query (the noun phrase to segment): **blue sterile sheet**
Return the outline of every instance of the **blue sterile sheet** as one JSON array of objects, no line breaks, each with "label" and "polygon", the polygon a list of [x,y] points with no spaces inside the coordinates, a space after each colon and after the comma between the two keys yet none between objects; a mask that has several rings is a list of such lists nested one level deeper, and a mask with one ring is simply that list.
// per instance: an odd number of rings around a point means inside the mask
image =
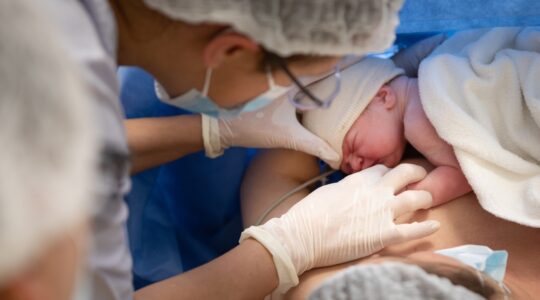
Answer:
[{"label": "blue sterile sheet", "polygon": [[536,0],[419,0],[406,0],[400,13],[400,24],[397,30],[397,34],[414,34],[430,32],[452,31],[484,27],[517,26],[527,26],[540,25],[540,1]]},{"label": "blue sterile sheet", "polygon": [[[129,217],[127,226],[134,265],[133,270],[135,287],[140,288],[150,283],[176,275],[212,260],[236,245],[242,228],[239,201],[239,188],[250,155],[246,149],[230,149],[218,159],[208,159],[200,152],[132,176],[132,189],[126,198],[129,209]],[[159,102],[154,93],[153,78],[138,68],[122,68],[118,71],[121,82],[121,100],[128,118],[171,116],[187,112]]]}]

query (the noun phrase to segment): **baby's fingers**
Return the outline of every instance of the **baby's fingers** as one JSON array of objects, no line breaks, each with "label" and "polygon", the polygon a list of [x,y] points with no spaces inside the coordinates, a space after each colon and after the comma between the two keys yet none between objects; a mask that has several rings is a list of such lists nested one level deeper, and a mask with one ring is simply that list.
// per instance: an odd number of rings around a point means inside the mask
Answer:
[{"label": "baby's fingers", "polygon": [[386,173],[381,180],[381,184],[391,187],[395,193],[410,184],[419,181],[425,177],[427,173],[424,168],[413,164],[404,163],[397,166]]},{"label": "baby's fingers", "polygon": [[429,220],[427,221],[410,223],[408,224],[402,224],[396,225],[395,230],[392,234],[389,235],[382,241],[385,246],[404,242],[425,237],[430,235],[437,231],[440,227],[440,222],[433,220]]},{"label": "baby's fingers", "polygon": [[423,190],[408,190],[401,193],[390,203],[393,213],[393,217],[396,218],[406,213],[414,212],[420,209],[426,209],[432,207],[432,197],[431,193]]}]

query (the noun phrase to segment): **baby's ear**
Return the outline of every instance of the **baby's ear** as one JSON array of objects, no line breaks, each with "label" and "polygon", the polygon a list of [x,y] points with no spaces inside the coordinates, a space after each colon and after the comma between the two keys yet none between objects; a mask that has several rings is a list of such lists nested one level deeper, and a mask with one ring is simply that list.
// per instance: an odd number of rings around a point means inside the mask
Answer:
[{"label": "baby's ear", "polygon": [[396,106],[396,96],[393,90],[387,85],[383,85],[379,90],[376,95],[375,97],[385,108],[389,110]]}]

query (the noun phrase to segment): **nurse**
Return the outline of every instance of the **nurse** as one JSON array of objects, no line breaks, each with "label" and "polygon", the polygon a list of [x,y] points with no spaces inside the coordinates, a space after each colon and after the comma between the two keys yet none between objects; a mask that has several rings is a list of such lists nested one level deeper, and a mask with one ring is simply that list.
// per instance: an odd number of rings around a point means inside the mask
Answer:
[{"label": "nurse", "polygon": [[[335,77],[336,93],[339,89],[339,76],[333,72],[339,56],[350,53],[360,54],[384,49],[392,42],[401,0],[348,1],[345,5],[340,1],[245,1],[90,0],[74,1],[52,0],[35,4],[44,5],[51,18],[57,22],[70,53],[67,58],[76,61],[83,69],[84,78],[96,105],[95,124],[100,131],[102,155],[99,195],[106,200],[94,216],[93,229],[94,248],[91,252],[90,268],[97,284],[95,299],[132,299],[133,295],[130,272],[131,264],[124,228],[127,212],[122,196],[129,188],[129,157],[135,172],[170,161],[205,148],[208,156],[217,156],[228,146],[281,147],[304,151],[327,160],[335,159],[336,154],[323,142],[303,129],[294,116],[294,108],[317,109],[330,105],[335,93],[320,96],[305,89],[302,83],[311,78],[326,75]],[[431,234],[439,227],[434,222],[394,225],[393,218],[406,211],[429,207],[432,199],[424,192],[396,193],[409,183],[420,180],[426,174],[421,168],[406,166],[393,170],[378,168],[366,173],[361,172],[340,183],[316,191],[282,217],[244,231],[239,245],[219,258],[191,271],[151,285],[137,292],[136,299],[197,299],[220,298],[251,299],[260,298],[274,290],[284,291],[298,283],[298,274],[315,267],[335,264],[365,256],[387,245]],[[127,123],[127,135],[124,131],[122,112],[118,101],[117,65],[133,65],[146,69],[156,80],[157,95],[164,101],[208,116],[188,115],[168,118],[140,119]],[[290,85],[300,89],[311,99],[305,102],[270,101],[284,94]],[[381,205],[374,210],[360,210],[361,200],[367,197],[381,197]],[[305,247],[297,247],[300,240]]]}]

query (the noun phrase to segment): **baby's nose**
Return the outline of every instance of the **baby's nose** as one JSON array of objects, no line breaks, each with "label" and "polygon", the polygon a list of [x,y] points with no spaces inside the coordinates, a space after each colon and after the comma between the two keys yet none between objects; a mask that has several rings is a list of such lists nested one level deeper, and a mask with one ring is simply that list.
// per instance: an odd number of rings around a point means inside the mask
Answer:
[{"label": "baby's nose", "polygon": [[363,163],[363,159],[364,158],[353,155],[352,154],[349,158],[349,164],[351,171],[351,173],[357,172],[361,170],[362,170]]}]

